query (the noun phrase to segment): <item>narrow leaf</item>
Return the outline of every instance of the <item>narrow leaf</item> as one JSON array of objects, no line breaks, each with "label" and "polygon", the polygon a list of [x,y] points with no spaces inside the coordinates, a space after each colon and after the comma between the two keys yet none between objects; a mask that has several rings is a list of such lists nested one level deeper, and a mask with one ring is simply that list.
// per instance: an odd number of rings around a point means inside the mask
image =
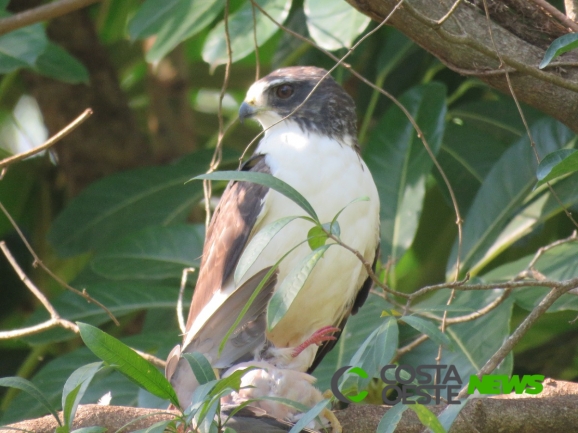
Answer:
[{"label": "narrow leaf", "polygon": [[430,428],[434,433],[447,433],[445,429],[441,424],[435,415],[426,407],[420,404],[415,404],[409,405],[409,408],[415,412],[423,425]]},{"label": "narrow leaf", "polygon": [[17,377],[7,377],[3,378],[0,378],[0,386],[15,388],[24,391],[29,395],[36,399],[40,403],[52,414],[57,421],[60,426],[62,426],[62,424],[59,417],[55,410],[41,391],[33,384],[29,381],[23,378]]},{"label": "narrow leaf", "polygon": [[298,422],[292,427],[289,433],[298,433],[302,431],[309,423],[319,416],[326,407],[329,400],[325,399],[319,402],[308,411],[302,415]]},{"label": "narrow leaf", "polygon": [[408,409],[407,405],[400,404],[396,404],[386,412],[386,413],[380,421],[376,433],[393,433],[402,417],[403,413]]},{"label": "narrow leaf", "polygon": [[106,433],[108,429],[104,427],[96,426],[92,426],[94,427],[85,427],[74,430],[70,433]]},{"label": "narrow leaf", "polygon": [[128,346],[93,326],[80,322],[76,322],[80,330],[81,337],[88,348],[97,356],[116,369],[138,385],[157,396],[168,400],[176,406],[179,406],[177,395],[163,374],[159,372],[155,366],[137,354]]},{"label": "narrow leaf", "polygon": [[[67,380],[63,388],[62,395],[62,405],[64,413],[64,424],[71,427],[77,408],[77,407],[85,393],[87,388],[95,374],[102,368],[102,362],[97,362],[82,366],[72,373]],[[70,396],[74,393],[73,397]]]},{"label": "narrow leaf", "polygon": [[295,216],[288,216],[280,219],[264,227],[255,234],[243,252],[236,267],[234,277],[235,284],[238,284],[246,273],[277,233],[283,229],[288,223],[299,217]]},{"label": "narrow leaf", "polygon": [[310,203],[300,193],[287,183],[271,175],[266,173],[239,171],[222,171],[199,175],[190,180],[205,179],[210,180],[233,181],[245,181],[263,185],[275,190],[290,199],[304,210],[315,220],[318,221],[318,217]]},{"label": "narrow leaf", "polygon": [[577,47],[578,47],[578,33],[570,33],[560,37],[553,41],[546,51],[544,57],[539,66],[540,69],[542,69],[548,65],[554,58]]},{"label": "narrow leaf", "polygon": [[561,176],[578,171],[578,151],[571,149],[560,149],[549,154],[543,158],[538,167],[536,175],[538,179],[538,182],[535,187],[536,188],[545,183],[553,180]]},{"label": "narrow leaf", "polygon": [[197,380],[201,385],[216,379],[214,372],[211,365],[204,355],[198,352],[193,352],[191,353],[185,353],[182,355],[189,363]]},{"label": "narrow leaf", "polygon": [[416,316],[404,316],[399,319],[412,327],[418,331],[428,336],[435,342],[445,347],[451,347],[452,343],[446,334],[442,333],[434,324],[429,321]]},{"label": "narrow leaf", "polygon": [[309,254],[293,269],[289,273],[282,282],[278,289],[274,293],[269,303],[267,311],[267,324],[269,330],[273,329],[285,315],[292,303],[303,287],[318,261],[321,259],[328,248],[336,244],[329,244],[321,247],[313,251]]}]

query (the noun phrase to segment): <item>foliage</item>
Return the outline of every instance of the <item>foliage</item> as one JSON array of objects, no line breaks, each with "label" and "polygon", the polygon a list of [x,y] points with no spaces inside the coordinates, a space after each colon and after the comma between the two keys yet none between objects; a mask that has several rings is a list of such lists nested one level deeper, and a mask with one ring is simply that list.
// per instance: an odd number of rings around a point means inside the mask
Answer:
[{"label": "foliage", "polygon": [[[216,142],[218,96],[228,58],[224,19],[227,12],[233,63],[224,101],[224,123],[232,125],[224,139],[225,147],[220,169],[234,170],[239,155],[257,130],[234,124],[234,112],[254,78],[255,63],[258,58],[262,73],[285,65],[312,64],[328,68],[334,63],[315,49],[285,34],[249,1],[121,1],[91,7],[94,26],[118,73],[120,85],[143,132],[154,142],[157,133],[147,122],[154,96],[146,84],[151,64],[162,65],[178,53],[184,64],[187,86],[182,96],[194,114],[197,148],[172,163],[123,171],[100,179],[63,204],[49,158],[35,158],[11,167],[0,185],[0,199],[24,229],[34,247],[58,274],[106,305],[122,324],[115,329],[105,312],[55,284],[28,266],[32,278],[45,290],[57,311],[68,320],[86,322],[83,335],[90,325],[99,326],[131,346],[164,359],[180,334],[174,312],[182,268],[198,266],[204,232],[203,183],[190,178],[213,179],[213,196],[218,196],[228,179],[249,180],[250,173],[207,173]],[[337,69],[333,75],[355,98],[359,114],[362,155],[375,178],[381,203],[381,282],[407,295],[426,285],[469,276],[479,283],[499,283],[526,271],[538,248],[569,236],[574,228],[560,203],[570,210],[578,209],[578,178],[574,135],[565,126],[524,105],[523,110],[530,128],[530,139],[513,101],[474,80],[453,74],[394,29],[383,29],[372,35],[347,59],[353,68],[397,97],[424,132],[421,138],[399,107],[355,79],[347,69]],[[503,291],[459,291],[449,306],[450,289],[441,290],[412,302],[411,311],[404,311],[404,299],[375,290],[357,316],[351,317],[338,343],[315,372],[320,389],[327,389],[334,372],[343,365],[359,365],[373,377],[378,377],[380,367],[394,360],[411,365],[432,364],[442,346],[441,364],[455,364],[463,378],[476,373],[496,351],[522,317],[542,300],[547,288],[521,288],[482,317],[449,326],[443,334],[439,329],[441,316],[454,319],[480,310],[498,300]],[[93,372],[99,378],[87,390],[83,382],[65,382],[73,371],[95,360],[73,332],[56,329],[15,342],[1,342],[0,359],[23,352],[22,368],[0,364],[0,376],[24,375],[45,396],[50,408],[66,407],[65,426],[79,402],[94,402],[110,389],[113,403],[165,408],[167,403],[142,390],[109,368]],[[15,105],[27,88],[21,71],[43,74],[70,83],[89,83],[87,68],[49,38],[40,23],[0,36],[0,122],[16,118]],[[319,46],[343,54],[370,24],[368,18],[335,0],[258,0],[258,4],[277,21],[313,39]],[[13,294],[24,291],[8,266],[0,266],[0,282],[17,302],[1,307],[1,329],[17,328],[43,322],[48,315],[39,305],[30,314],[29,301]],[[312,252],[302,266],[310,270],[332,244],[327,239],[348,228],[318,220],[313,206],[280,183],[277,188],[297,200],[312,223],[309,242]],[[569,243],[547,250],[532,267],[547,279],[558,280],[576,277],[577,243]],[[47,406],[28,394],[8,392],[0,406],[2,423],[46,414]],[[292,222],[294,216],[272,224],[244,253],[234,278],[238,280],[283,226]],[[449,189],[420,139],[425,140],[447,177],[464,221],[461,242]],[[30,263],[8,222],[0,217],[0,232],[18,254],[22,263]],[[578,302],[567,293],[548,310],[554,319],[564,311],[577,311]],[[299,288],[298,283],[278,293],[274,303],[280,318]],[[575,328],[537,323],[534,333],[550,337]],[[578,355],[575,351],[558,378],[577,379]],[[373,386],[370,379],[349,377],[343,384],[351,392]],[[396,359],[396,351],[423,333],[430,339]],[[401,415],[399,407],[382,420],[379,431],[389,431]],[[516,369],[515,355],[510,354],[496,372],[509,374]],[[218,395],[208,386],[199,400],[210,395],[205,411],[214,411]],[[17,149],[5,133],[0,127],[0,148]],[[528,338],[522,342],[526,349],[539,346],[545,340]],[[191,298],[192,280],[185,291],[185,301]],[[174,397],[166,390],[155,395],[170,399]],[[416,410],[426,420],[425,408]]]}]

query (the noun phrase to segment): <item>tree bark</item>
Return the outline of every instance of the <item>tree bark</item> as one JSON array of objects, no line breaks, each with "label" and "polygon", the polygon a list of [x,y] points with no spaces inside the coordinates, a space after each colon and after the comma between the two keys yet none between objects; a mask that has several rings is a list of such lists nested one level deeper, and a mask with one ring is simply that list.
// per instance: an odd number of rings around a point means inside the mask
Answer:
[{"label": "tree bark", "polygon": [[[455,1],[406,0],[390,19],[389,23],[439,59],[451,69],[461,74],[476,77],[493,87],[507,94],[512,94],[504,72],[508,70],[512,88],[517,98],[559,120],[574,131],[578,133],[578,54],[571,52],[564,54],[543,71],[538,68],[547,47],[556,38],[570,31],[542,9],[529,1],[509,0],[496,1],[491,0],[462,1],[441,26],[436,23],[449,12]],[[355,8],[377,21],[382,21],[400,0],[346,0]],[[491,19],[490,27],[485,14],[484,1],[488,3]]]},{"label": "tree bark", "polygon": [[[539,395],[513,394],[484,398],[474,398],[469,401],[452,426],[449,433],[496,433],[524,433],[567,432],[578,431],[578,384],[569,382],[545,379],[543,391]],[[115,431],[135,419],[147,415],[156,414],[139,420],[123,431],[133,431],[145,428],[159,421],[172,419],[178,412],[111,406],[84,405],[79,407],[73,428],[96,426],[108,427],[108,431]],[[391,406],[363,405],[350,405],[348,409],[335,412],[343,428],[343,433],[372,433],[376,431],[379,421]],[[8,426],[38,433],[51,433],[58,426],[52,415],[37,419],[26,421]],[[245,417],[244,423],[233,426],[238,433],[281,433],[279,426],[272,426],[263,422],[263,417],[255,417],[252,422]],[[395,433],[421,433],[425,429],[413,411],[406,409]],[[441,412],[444,407],[439,406],[429,407],[436,413]]]}]

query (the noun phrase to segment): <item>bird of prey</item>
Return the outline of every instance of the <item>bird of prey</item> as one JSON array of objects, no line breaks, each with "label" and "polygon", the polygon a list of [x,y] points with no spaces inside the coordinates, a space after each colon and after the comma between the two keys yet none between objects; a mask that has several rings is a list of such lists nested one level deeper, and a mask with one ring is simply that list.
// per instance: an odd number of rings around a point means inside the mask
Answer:
[{"label": "bird of prey", "polygon": [[[213,366],[223,372],[240,363],[250,361],[266,361],[278,368],[310,373],[334,345],[349,316],[356,313],[366,299],[372,284],[362,263],[352,252],[338,245],[329,248],[315,266],[283,318],[270,331],[266,326],[266,307],[271,296],[287,276],[312,250],[306,241],[312,223],[296,218],[279,231],[254,262],[241,281],[235,282],[233,274],[240,257],[249,242],[266,226],[284,217],[304,214],[303,210],[287,197],[265,186],[247,182],[230,182],[216,209],[207,232],[198,280],[194,293],[182,346],[176,346],[167,361],[166,375],[174,386],[182,407],[187,407],[198,384],[187,361],[180,357],[181,353],[197,351],[205,354]],[[253,156],[240,168],[245,171],[268,173],[286,182],[298,191],[312,204],[322,223],[331,222],[339,212],[340,241],[362,254],[366,262],[376,264],[379,244],[379,199],[374,181],[358,151],[355,104],[341,86],[322,69],[314,67],[290,67],[276,70],[253,84],[239,110],[240,120],[255,118],[266,130]],[[218,345],[259,283],[275,263],[293,247],[264,287],[219,356]],[[354,201],[366,196],[366,201]]]}]

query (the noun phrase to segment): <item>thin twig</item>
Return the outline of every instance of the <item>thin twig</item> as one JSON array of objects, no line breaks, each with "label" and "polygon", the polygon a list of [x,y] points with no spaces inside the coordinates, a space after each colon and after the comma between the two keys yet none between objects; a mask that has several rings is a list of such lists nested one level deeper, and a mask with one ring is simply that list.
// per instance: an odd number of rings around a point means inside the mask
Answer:
[{"label": "thin twig", "polygon": [[112,321],[119,327],[119,322],[109,309],[88,294],[85,288],[84,290],[80,291],[72,287],[49,269],[40,259],[13,218],[0,201],[0,209],[8,219],[24,244],[34,259],[33,264],[35,266],[39,266],[55,280],[61,285],[67,289],[84,298],[88,303],[93,303],[103,309]]},{"label": "thin twig", "polygon": [[[550,307],[554,302],[564,294],[578,286],[578,277],[562,283],[558,283],[558,286],[552,289],[530,313],[512,334],[506,339],[502,345],[478,372],[477,376],[481,379],[483,375],[489,374],[498,366],[533,325]],[[460,391],[457,397],[459,399],[467,396],[467,386]]]},{"label": "thin twig", "polygon": [[441,26],[454,12],[455,11],[462,1],[463,0],[456,0],[455,2],[447,13],[440,19],[436,22],[437,26]]},{"label": "thin twig", "polygon": [[525,271],[523,271],[515,278],[517,279],[525,277],[524,272],[534,270],[534,266],[544,253],[554,248],[566,243],[574,242],[578,240],[578,233],[575,229],[572,234],[567,238],[555,241],[548,245],[542,247],[538,249],[534,256],[528,265]]},{"label": "thin twig", "polygon": [[569,28],[574,32],[578,32],[578,24],[573,21],[555,7],[544,0],[531,0],[531,1],[545,10],[558,20],[565,26]]},{"label": "thin twig", "polygon": [[260,64],[259,49],[257,37],[257,30],[256,11],[254,3],[252,1],[251,6],[252,10],[253,26],[253,37],[254,49],[256,60],[255,81],[258,81],[260,77]]},{"label": "thin twig", "polygon": [[0,19],[0,36],[9,32],[35,23],[44,21],[61,16],[101,1],[102,0],[59,0],[17,14],[6,18]]},{"label": "thin twig", "polygon": [[93,114],[91,108],[87,109],[67,126],[54,135],[41,145],[30,150],[11,156],[0,161],[0,170],[18,161],[22,160],[49,148],[55,144],[79,126]]}]

